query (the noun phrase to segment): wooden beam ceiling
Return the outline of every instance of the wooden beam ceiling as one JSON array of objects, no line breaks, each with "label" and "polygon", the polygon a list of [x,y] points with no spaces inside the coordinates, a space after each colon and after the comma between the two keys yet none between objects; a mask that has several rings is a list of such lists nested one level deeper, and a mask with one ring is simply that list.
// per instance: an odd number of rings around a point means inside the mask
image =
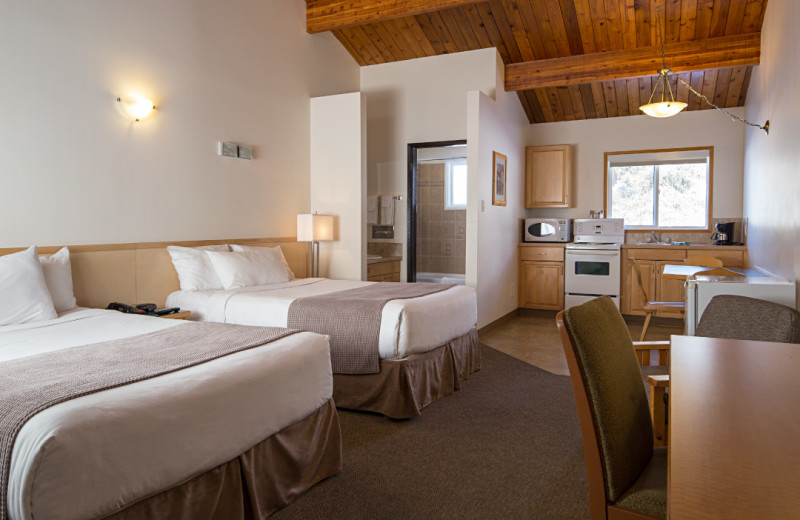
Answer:
[{"label": "wooden beam ceiling", "polygon": [[[573,85],[595,82],[655,75],[662,66],[661,54],[658,45],[634,49],[588,54],[567,57],[508,64],[505,68],[505,90],[510,91]],[[729,67],[758,65],[760,60],[760,33],[746,34],[667,44],[664,49],[667,66],[675,73]]]},{"label": "wooden beam ceiling", "polygon": [[658,24],[666,47],[667,66],[672,68],[671,85],[677,100],[689,103],[687,110],[703,110],[711,107],[689,92],[687,84],[720,107],[728,108],[744,106],[753,66],[760,61],[760,33],[768,0],[307,0],[308,32],[330,31],[360,65],[364,66],[495,47],[506,68],[506,90],[515,90],[530,123],[614,117],[640,114],[638,107],[649,99],[657,71],[661,66]]},{"label": "wooden beam ceiling", "polygon": [[312,34],[390,20],[475,3],[480,0],[307,0],[307,32]]}]

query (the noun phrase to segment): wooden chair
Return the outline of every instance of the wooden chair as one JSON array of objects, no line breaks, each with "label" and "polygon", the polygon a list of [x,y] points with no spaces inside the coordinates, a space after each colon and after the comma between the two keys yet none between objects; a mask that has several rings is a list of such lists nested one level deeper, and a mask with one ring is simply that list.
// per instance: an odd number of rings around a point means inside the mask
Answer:
[{"label": "wooden chair", "polygon": [[663,302],[653,300],[648,294],[643,284],[640,272],[640,266],[635,259],[629,259],[640,292],[641,300],[641,307],[645,313],[645,319],[640,337],[640,341],[644,341],[649,324],[652,317],[657,311],[685,312],[685,302]]},{"label": "wooden chair", "polygon": [[570,373],[582,435],[589,487],[590,511],[592,520],[666,518],[667,448],[653,446],[653,429],[647,397],[629,331],[618,309],[607,295],[561,312],[557,315],[557,322]]},{"label": "wooden chair", "polygon": [[712,256],[706,255],[692,255],[686,257],[685,264],[690,265],[704,267],[723,267],[723,261],[720,259]]},{"label": "wooden chair", "polygon": [[717,295],[712,298],[703,313],[696,329],[696,336],[789,343],[800,343],[800,312],[790,307],[764,300],[734,295]]},{"label": "wooden chair", "polygon": [[714,267],[714,268],[706,270],[696,272],[693,276],[695,277],[700,276],[734,276],[738,277],[745,276],[741,274],[723,267]]}]

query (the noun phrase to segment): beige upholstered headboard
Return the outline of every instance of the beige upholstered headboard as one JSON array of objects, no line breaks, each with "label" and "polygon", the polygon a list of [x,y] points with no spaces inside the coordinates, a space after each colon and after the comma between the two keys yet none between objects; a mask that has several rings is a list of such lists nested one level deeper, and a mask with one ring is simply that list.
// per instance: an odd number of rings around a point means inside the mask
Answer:
[{"label": "beige upholstered headboard", "polygon": [[[79,306],[105,308],[109,302],[138,303],[154,303],[163,308],[168,295],[179,288],[178,277],[166,248],[169,244],[190,247],[217,244],[234,244],[271,247],[280,246],[290,267],[298,278],[308,277],[309,247],[307,242],[297,242],[295,238],[264,238],[260,239],[238,239],[195,241],[89,245],[69,246],[75,295]],[[55,253],[62,246],[38,247],[40,254],[47,255]],[[20,251],[26,248],[0,248],[0,256]]]}]

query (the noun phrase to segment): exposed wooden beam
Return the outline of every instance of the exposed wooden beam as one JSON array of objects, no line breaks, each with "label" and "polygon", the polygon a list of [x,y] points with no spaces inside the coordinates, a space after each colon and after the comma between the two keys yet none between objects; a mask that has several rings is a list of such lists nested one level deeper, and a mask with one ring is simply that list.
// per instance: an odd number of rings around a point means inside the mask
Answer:
[{"label": "exposed wooden beam", "polygon": [[[654,75],[662,65],[660,48],[655,46],[641,48],[581,55],[511,64],[505,66],[505,91],[514,91],[570,85]],[[676,72],[686,72],[727,67],[758,65],[760,60],[760,32],[740,35],[712,38],[694,41],[665,44],[666,65]]]},{"label": "exposed wooden beam", "polygon": [[371,23],[380,22],[395,18],[404,17],[475,3],[480,0],[307,0],[307,32],[312,34]]}]

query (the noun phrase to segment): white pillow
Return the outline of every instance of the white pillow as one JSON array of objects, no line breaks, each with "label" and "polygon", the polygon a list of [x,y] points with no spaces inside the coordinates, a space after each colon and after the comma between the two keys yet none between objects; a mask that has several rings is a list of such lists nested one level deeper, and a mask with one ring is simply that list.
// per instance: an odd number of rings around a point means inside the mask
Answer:
[{"label": "white pillow", "polygon": [[45,281],[51,297],[55,310],[59,313],[73,309],[77,306],[76,300],[74,294],[69,251],[67,247],[63,247],[57,252],[49,257],[43,256],[39,256]]},{"label": "white pillow", "polygon": [[281,255],[270,248],[261,248],[263,251],[219,252],[206,251],[206,253],[214,267],[224,288],[229,289],[283,282],[288,282],[288,274],[281,261]]},{"label": "white pillow", "polygon": [[235,244],[230,245],[232,251],[236,252],[247,251],[255,251],[267,249],[276,250],[280,254],[280,258],[283,265],[287,272],[289,281],[296,279],[295,275],[289,266],[288,262],[287,262],[280,246],[271,247],[271,248],[264,247],[250,246],[246,246]]},{"label": "white pillow", "polygon": [[219,278],[205,251],[229,252],[229,248],[227,244],[204,246],[194,248],[178,246],[166,246],[179,278],[180,286],[182,291],[216,290],[224,288]]},{"label": "white pillow", "polygon": [[24,251],[0,257],[0,326],[47,320],[57,318],[57,314],[47,287],[37,253],[36,247],[33,246]]}]

